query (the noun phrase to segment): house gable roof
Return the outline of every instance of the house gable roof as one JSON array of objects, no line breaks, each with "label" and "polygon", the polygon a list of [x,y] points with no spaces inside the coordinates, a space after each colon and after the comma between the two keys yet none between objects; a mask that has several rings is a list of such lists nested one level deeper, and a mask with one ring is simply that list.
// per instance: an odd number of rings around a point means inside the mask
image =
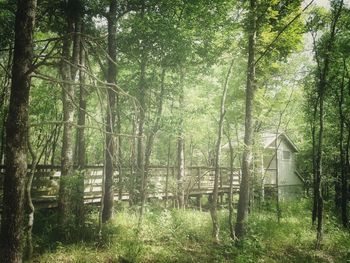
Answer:
[{"label": "house gable roof", "polygon": [[[270,132],[263,132],[265,133],[261,133],[261,142],[260,142],[263,149],[272,148],[274,148],[274,143],[276,139],[276,133]],[[277,137],[278,138],[282,139],[284,142],[288,144],[293,152],[299,152],[298,148],[297,147],[290,138],[287,134],[283,133],[279,133]],[[226,143],[226,144],[222,146],[222,149],[228,150],[229,148],[229,143]],[[235,140],[236,141],[232,141],[233,146],[236,147],[237,147],[237,141]],[[238,138],[243,141],[243,135]]]},{"label": "house gable roof", "polygon": [[274,143],[277,136],[277,138],[282,140],[286,142],[294,152],[298,152],[299,151],[297,147],[289,137],[284,133],[280,133],[276,136],[276,134],[277,133],[269,133],[267,132],[262,134],[262,140],[263,148],[265,149],[270,147],[274,147]]}]

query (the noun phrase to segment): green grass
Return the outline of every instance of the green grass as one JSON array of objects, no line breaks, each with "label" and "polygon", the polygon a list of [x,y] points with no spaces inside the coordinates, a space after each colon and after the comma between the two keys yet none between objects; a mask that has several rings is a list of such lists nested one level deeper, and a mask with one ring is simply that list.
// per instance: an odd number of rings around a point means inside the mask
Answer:
[{"label": "green grass", "polygon": [[47,227],[36,235],[37,253],[34,262],[46,262],[50,263],[61,262],[243,262],[350,262],[350,235],[336,223],[334,218],[325,217],[325,236],[322,249],[318,251],[314,250],[315,238],[315,231],[310,224],[310,214],[307,201],[297,203],[283,204],[281,223],[277,222],[273,208],[256,211],[249,215],[247,238],[235,244],[230,241],[228,230],[227,211],[220,211],[219,216],[221,224],[221,241],[218,245],[211,242],[211,221],[209,213],[192,210],[181,211],[177,210],[165,210],[158,207],[149,208],[145,216],[142,231],[137,231],[138,214],[133,210],[125,208],[117,212],[112,222],[106,225],[103,232],[102,241],[97,238],[97,213],[92,212],[87,221],[90,222],[81,241],[76,241],[71,244],[63,244],[53,241],[53,231],[51,227]]}]

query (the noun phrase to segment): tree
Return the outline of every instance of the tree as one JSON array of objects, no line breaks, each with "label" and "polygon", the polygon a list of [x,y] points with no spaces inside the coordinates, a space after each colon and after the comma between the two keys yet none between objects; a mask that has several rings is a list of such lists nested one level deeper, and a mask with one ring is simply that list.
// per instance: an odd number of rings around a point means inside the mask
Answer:
[{"label": "tree", "polygon": [[31,82],[31,74],[33,58],[33,38],[36,4],[36,0],[19,0],[17,3],[17,9],[15,23],[15,33],[14,56],[12,70],[11,92],[8,117],[6,124],[6,142],[5,161],[6,169],[4,185],[3,210],[1,224],[1,257],[4,262],[22,262],[21,240],[22,234],[25,178],[27,174],[27,154],[28,112],[29,94]]},{"label": "tree", "polygon": [[248,64],[246,80],[245,124],[244,145],[244,149],[242,159],[242,178],[240,188],[237,215],[237,219],[235,229],[237,237],[240,238],[244,236],[245,230],[245,222],[247,218],[249,199],[249,184],[251,180],[251,167],[253,159],[252,151],[254,130],[258,129],[259,125],[255,126],[253,123],[254,105],[255,103],[254,99],[258,85],[264,86],[262,82],[263,78],[268,76],[272,67],[270,66],[272,61],[278,61],[286,58],[291,51],[297,47],[300,41],[300,35],[298,36],[296,28],[301,25],[299,19],[302,13],[310,6],[313,1],[310,2],[303,10],[299,11],[301,1],[289,2],[284,5],[269,1],[263,1],[258,3],[254,0],[250,0],[249,4],[247,20],[248,48]]},{"label": "tree", "polygon": [[244,237],[245,232],[245,221],[248,213],[249,193],[249,182],[251,178],[252,151],[253,135],[253,120],[252,116],[253,110],[254,93],[256,88],[255,77],[255,64],[256,26],[256,0],[250,0],[249,14],[248,39],[248,63],[246,87],[245,121],[244,148],[242,159],[242,177],[240,186],[239,199],[237,213],[237,219],[235,227],[235,231],[238,238]]},{"label": "tree", "polygon": [[316,89],[318,96],[318,121],[317,142],[315,160],[314,164],[316,165],[315,172],[316,172],[315,176],[315,187],[314,192],[316,203],[316,207],[317,223],[317,229],[316,248],[319,249],[320,248],[323,236],[323,207],[322,186],[322,182],[323,154],[323,148],[324,126],[324,103],[325,99],[328,80],[329,68],[330,70],[331,53],[333,48],[336,35],[336,29],[337,23],[341,14],[342,7],[343,5],[343,1],[340,1],[340,3],[335,5],[332,10],[332,18],[329,35],[325,42],[324,49],[320,57],[316,54],[317,63],[318,65],[316,85]]},{"label": "tree", "polygon": [[180,81],[179,86],[180,84],[179,99],[179,109],[180,113],[179,120],[177,143],[177,166],[178,170],[177,177],[177,193],[178,209],[185,209],[185,185],[184,187],[185,179],[185,149],[184,126],[184,73],[185,72],[181,71],[180,76]]},{"label": "tree", "polygon": [[[212,236],[215,242],[219,242],[219,225],[217,213],[218,194],[219,186],[220,167],[221,151],[221,145],[224,127],[225,115],[226,111],[225,106],[228,88],[228,83],[234,62],[234,58],[230,64],[225,80],[222,97],[221,99],[221,103],[219,115],[219,121],[217,139],[215,151],[215,157],[214,166],[215,170],[214,179],[214,185],[211,203],[211,209],[210,209],[213,226]],[[232,153],[232,147],[231,142],[229,142],[230,146],[230,150]],[[232,189],[232,183],[230,180],[230,189]],[[231,155],[231,161],[233,161],[233,157]],[[231,174],[233,171],[231,168]],[[231,233],[232,237],[234,235]],[[232,198],[232,195],[229,196]],[[229,201],[232,202],[232,199]]]},{"label": "tree", "polygon": [[108,64],[107,83],[109,84],[107,94],[107,98],[106,128],[105,163],[105,174],[103,204],[102,221],[106,222],[112,218],[113,214],[114,192],[114,173],[116,165],[116,155],[117,153],[115,135],[115,129],[116,107],[119,107],[116,104],[116,78],[117,72],[116,59],[117,55],[116,52],[117,10],[117,0],[111,0],[107,17],[108,25]]},{"label": "tree", "polygon": [[73,169],[74,162],[73,158],[74,148],[73,131],[75,108],[74,100],[75,90],[75,86],[71,83],[75,81],[79,63],[81,27],[81,17],[83,10],[82,3],[78,0],[69,0],[64,7],[65,14],[67,19],[66,30],[63,40],[61,65],[60,66],[60,72],[63,82],[61,83],[62,89],[63,117],[63,130],[61,156],[61,174],[58,201],[58,223],[63,237],[66,237],[65,229],[68,223],[69,217],[72,211],[72,187],[71,183],[74,184]]}]

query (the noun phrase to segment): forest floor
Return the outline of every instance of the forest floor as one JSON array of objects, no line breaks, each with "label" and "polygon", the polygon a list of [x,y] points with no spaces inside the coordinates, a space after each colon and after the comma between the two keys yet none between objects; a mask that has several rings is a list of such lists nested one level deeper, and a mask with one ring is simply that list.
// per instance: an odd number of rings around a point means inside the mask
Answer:
[{"label": "forest floor", "polygon": [[310,208],[306,200],[297,202],[282,205],[282,211],[280,223],[277,222],[274,206],[268,206],[252,211],[249,217],[247,239],[235,244],[230,241],[227,219],[227,209],[222,209],[220,213],[221,231],[221,242],[215,245],[211,240],[211,221],[209,213],[196,210],[164,210],[158,203],[149,207],[145,216],[142,231],[137,233],[138,213],[134,210],[119,207],[114,219],[104,227],[102,237],[98,238],[97,231],[97,212],[91,212],[87,219],[85,229],[72,234],[71,239],[76,241],[69,243],[54,242],[54,230],[50,224],[55,216],[51,211],[50,215],[41,212],[37,216],[37,226],[35,230],[35,255],[34,262],[62,263],[69,262],[211,262],[350,262],[350,234],[335,222],[336,218],[325,217],[324,236],[322,249],[318,251],[314,249],[316,233],[310,222]]}]

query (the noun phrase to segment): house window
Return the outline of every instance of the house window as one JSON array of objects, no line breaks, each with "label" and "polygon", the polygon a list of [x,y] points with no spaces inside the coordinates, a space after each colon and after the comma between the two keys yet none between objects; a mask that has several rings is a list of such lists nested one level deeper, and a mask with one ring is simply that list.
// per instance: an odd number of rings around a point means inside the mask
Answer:
[{"label": "house window", "polygon": [[291,152],[289,151],[283,151],[282,158],[284,160],[290,160],[291,158]]}]

